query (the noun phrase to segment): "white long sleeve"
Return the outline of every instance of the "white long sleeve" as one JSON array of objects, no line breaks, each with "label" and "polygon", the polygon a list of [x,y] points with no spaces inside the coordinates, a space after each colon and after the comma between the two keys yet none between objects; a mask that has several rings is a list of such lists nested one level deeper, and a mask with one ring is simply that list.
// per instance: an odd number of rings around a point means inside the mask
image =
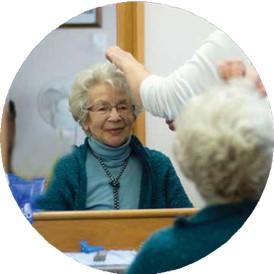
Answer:
[{"label": "white long sleeve", "polygon": [[141,98],[145,109],[153,115],[167,119],[174,120],[184,105],[191,97],[200,93],[209,86],[219,83],[221,80],[218,75],[217,70],[217,65],[227,60],[236,59],[242,59],[246,64],[250,63],[243,52],[227,35],[217,29],[207,38],[203,44],[195,53],[192,59],[188,61],[168,76],[166,77],[151,75],[142,82],[140,89]]}]

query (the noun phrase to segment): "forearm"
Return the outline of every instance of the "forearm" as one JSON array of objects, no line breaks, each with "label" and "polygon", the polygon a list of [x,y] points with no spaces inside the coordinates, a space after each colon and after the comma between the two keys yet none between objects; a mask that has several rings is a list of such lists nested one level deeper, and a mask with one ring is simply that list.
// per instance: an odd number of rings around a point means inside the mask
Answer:
[{"label": "forearm", "polygon": [[145,108],[155,116],[158,116],[170,120],[174,120],[185,104],[194,96],[204,91],[210,86],[220,83],[221,79],[218,74],[217,67],[218,65],[226,60],[237,59],[243,60],[247,65],[249,62],[240,48],[227,36],[223,32],[216,31],[210,36],[196,52],[192,58],[179,68],[172,73],[167,77],[149,77],[143,81],[140,90],[142,101]]},{"label": "forearm", "polygon": [[143,103],[140,94],[140,87],[142,83],[151,73],[146,69],[144,65],[136,61],[133,65],[133,63],[129,63],[125,64],[124,65],[122,69],[128,82],[130,88],[132,93],[132,96],[136,103],[137,103],[141,106],[143,106]]}]

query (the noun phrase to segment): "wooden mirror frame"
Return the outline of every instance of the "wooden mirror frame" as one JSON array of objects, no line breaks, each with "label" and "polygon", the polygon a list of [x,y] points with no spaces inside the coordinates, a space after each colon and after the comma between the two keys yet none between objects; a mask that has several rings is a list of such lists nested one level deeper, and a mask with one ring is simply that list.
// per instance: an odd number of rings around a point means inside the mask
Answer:
[{"label": "wooden mirror frame", "polygon": [[[123,49],[132,53],[132,54],[139,62],[144,63],[144,2],[127,2],[116,4],[117,35],[117,45]],[[137,136],[144,146],[145,144],[145,114],[143,111],[138,117],[135,123],[134,127],[133,134]]]}]

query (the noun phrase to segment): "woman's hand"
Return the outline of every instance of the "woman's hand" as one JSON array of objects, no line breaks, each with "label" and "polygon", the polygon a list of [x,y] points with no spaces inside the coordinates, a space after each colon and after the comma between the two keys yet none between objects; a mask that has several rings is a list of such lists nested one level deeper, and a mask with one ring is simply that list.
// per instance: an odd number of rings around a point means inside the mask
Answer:
[{"label": "woman's hand", "polygon": [[175,131],[175,124],[174,120],[166,120],[166,124],[167,124],[170,130]]},{"label": "woman's hand", "polygon": [[249,67],[246,67],[244,63],[242,61],[238,60],[231,60],[219,65],[217,69],[220,77],[224,80],[229,80],[232,78],[238,78],[242,77],[248,79],[256,84],[256,85],[258,89],[262,94],[266,96],[266,91],[264,86],[257,72],[253,66]]},{"label": "woman's hand", "polygon": [[120,69],[123,71],[127,69],[125,68],[128,66],[136,66],[138,65],[138,61],[135,59],[131,53],[123,50],[120,47],[116,46],[111,46],[106,50],[105,55],[106,59],[115,65]]},{"label": "woman's hand", "polygon": [[120,69],[123,71],[129,85],[133,97],[138,104],[142,107],[142,100],[140,94],[140,87],[145,78],[152,74],[147,70],[145,66],[136,59],[134,57],[131,53],[123,50],[117,46],[111,46],[106,50],[105,55],[106,58]]}]

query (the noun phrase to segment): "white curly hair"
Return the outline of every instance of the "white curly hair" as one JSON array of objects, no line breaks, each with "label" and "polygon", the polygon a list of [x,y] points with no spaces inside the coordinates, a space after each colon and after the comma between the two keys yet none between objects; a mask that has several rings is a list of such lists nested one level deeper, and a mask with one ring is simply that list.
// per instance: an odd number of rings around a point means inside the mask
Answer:
[{"label": "white curly hair", "polygon": [[[124,92],[130,97],[131,102],[134,107],[134,114],[135,119],[139,115],[142,109],[134,100],[131,95],[130,89],[127,82],[123,72],[114,65],[108,62],[100,64],[97,64],[88,69],[82,71],[78,74],[73,82],[71,92],[69,98],[69,108],[75,121],[79,123],[81,126],[87,121],[88,117],[88,108],[90,103],[89,100],[89,89],[99,84],[105,84],[111,86],[114,90],[118,90]],[[87,131],[86,134],[90,134]]]},{"label": "white curly hair", "polygon": [[272,115],[267,97],[263,97],[250,82],[244,79],[234,79],[227,83],[223,83],[192,99],[184,108],[176,121],[176,133],[173,148],[174,154],[184,175],[194,183],[207,204],[233,203],[246,199],[258,199],[261,195],[265,186],[271,167],[274,141]]}]

